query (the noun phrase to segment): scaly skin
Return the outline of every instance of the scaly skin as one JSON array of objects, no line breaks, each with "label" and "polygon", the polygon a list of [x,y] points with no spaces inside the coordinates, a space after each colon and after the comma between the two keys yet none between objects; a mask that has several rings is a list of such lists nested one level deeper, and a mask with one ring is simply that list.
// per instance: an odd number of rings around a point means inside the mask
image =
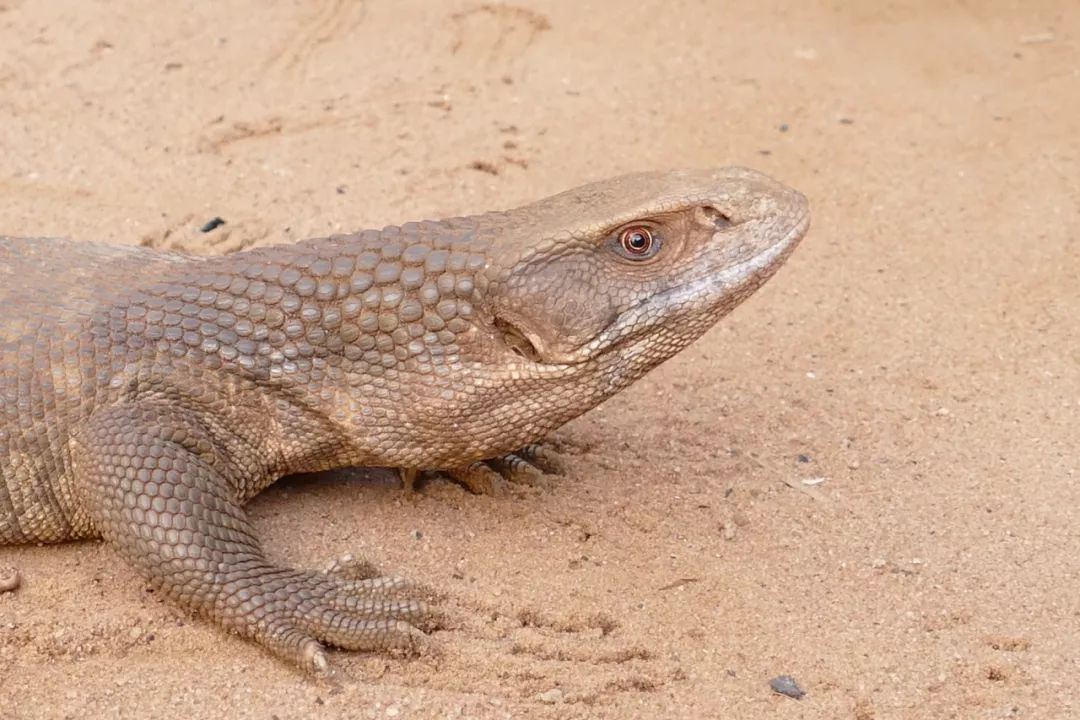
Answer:
[{"label": "scaly skin", "polygon": [[208,258],[61,240],[0,238],[0,543],[43,543],[102,536],[155,587],[181,605],[316,672],[328,668],[323,643],[356,650],[412,646],[421,634],[413,624],[426,611],[397,578],[356,577],[347,565],[324,574],[280,568],[267,559],[241,506],[282,475],[350,466],[400,467],[408,481],[419,471],[446,470],[479,489],[490,485],[488,458],[504,457],[502,470],[519,467],[514,452],[598,404],[692,342],[773,274],[809,227],[805,197],[751,170],[732,169],[630,175],[582,187],[512,211],[405,225]]}]

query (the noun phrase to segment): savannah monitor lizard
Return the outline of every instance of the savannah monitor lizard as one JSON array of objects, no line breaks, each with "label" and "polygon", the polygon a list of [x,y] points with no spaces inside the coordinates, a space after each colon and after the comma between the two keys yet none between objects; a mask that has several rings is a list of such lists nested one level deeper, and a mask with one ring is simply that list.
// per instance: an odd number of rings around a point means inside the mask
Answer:
[{"label": "savannah monitor lizard", "polygon": [[442,470],[482,489],[493,458],[506,458],[606,399],[691,343],[774,274],[809,228],[809,209],[803,195],[749,169],[633,174],[583,186],[515,210],[396,226],[210,257],[57,239],[0,238],[0,544],[47,543],[100,536],[154,587],[180,605],[314,672],[328,669],[325,644],[355,651],[413,646],[427,606],[398,578],[288,569],[269,560],[241,506],[282,475],[352,466],[398,467],[407,481],[419,471]]}]

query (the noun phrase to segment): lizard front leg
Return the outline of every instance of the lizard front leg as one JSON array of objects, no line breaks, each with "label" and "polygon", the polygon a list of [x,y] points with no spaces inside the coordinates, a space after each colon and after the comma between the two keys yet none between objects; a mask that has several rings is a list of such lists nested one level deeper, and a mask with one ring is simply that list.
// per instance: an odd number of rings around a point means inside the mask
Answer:
[{"label": "lizard front leg", "polygon": [[405,583],[397,578],[352,579],[343,575],[281,568],[268,561],[237,497],[241,479],[229,475],[243,472],[216,448],[209,433],[195,418],[175,409],[149,403],[118,405],[95,414],[73,440],[72,456],[76,485],[85,507],[100,534],[119,551],[153,586],[179,604],[267,647],[270,651],[317,673],[329,669],[323,643],[351,650],[414,648],[423,634],[410,623],[426,614],[424,603],[400,597]]}]

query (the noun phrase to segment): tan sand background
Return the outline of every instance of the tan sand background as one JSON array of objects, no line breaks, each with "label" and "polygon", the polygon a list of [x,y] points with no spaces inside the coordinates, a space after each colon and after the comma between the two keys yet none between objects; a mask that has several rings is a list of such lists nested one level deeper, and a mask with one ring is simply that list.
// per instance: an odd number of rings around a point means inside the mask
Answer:
[{"label": "tan sand background", "polygon": [[[409,502],[387,476],[352,472],[283,481],[252,503],[251,513],[275,558],[310,568],[347,549],[446,592],[452,621],[432,638],[439,651],[417,659],[335,653],[336,682],[316,684],[258,649],[163,604],[110,550],[96,543],[0,550],[0,563],[20,566],[24,587],[0,599],[0,717],[405,718],[1080,718],[1080,434],[1080,4],[1071,0],[721,2],[674,0],[180,2],[0,0],[0,233],[72,237],[214,253],[415,219],[509,207],[594,179],[632,170],[739,163],[756,167],[806,192],[814,208],[812,233],[774,281],[693,347],[561,434],[588,444],[564,479],[493,500],[436,482]],[[768,681],[790,673],[808,693],[800,702],[771,692]],[[197,228],[216,215],[228,223],[210,234]]]}]

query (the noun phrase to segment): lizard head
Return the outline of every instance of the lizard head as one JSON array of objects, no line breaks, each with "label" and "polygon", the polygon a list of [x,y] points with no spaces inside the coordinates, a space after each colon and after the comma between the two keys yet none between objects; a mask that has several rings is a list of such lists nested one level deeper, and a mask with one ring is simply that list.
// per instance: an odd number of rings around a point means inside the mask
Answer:
[{"label": "lizard head", "polygon": [[781,265],[809,227],[809,211],[805,196],[755,171],[739,168],[717,170],[642,173],[579,188],[503,215],[510,231],[499,238],[500,260],[488,266],[487,307],[506,347],[531,364],[567,367],[602,361],[627,383],[684,348],[760,286]]}]

